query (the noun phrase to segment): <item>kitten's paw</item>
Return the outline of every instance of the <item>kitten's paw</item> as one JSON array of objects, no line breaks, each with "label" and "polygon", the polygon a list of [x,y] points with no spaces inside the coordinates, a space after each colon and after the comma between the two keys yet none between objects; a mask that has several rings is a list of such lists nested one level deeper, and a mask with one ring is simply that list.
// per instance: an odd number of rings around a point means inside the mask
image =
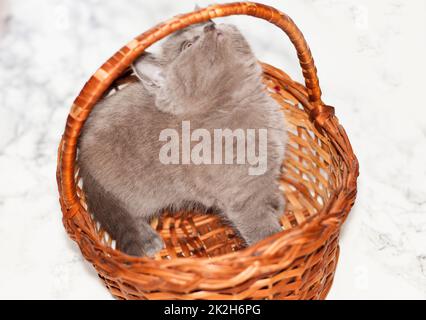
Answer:
[{"label": "kitten's paw", "polygon": [[164,247],[164,244],[162,239],[158,236],[156,236],[149,241],[149,243],[145,243],[144,250],[144,254],[149,257],[154,257],[156,253],[160,252]]},{"label": "kitten's paw", "polygon": [[281,191],[278,189],[279,190],[270,195],[269,204],[269,205],[272,209],[275,216],[276,216],[279,220],[284,213],[285,207],[285,200],[283,195]]},{"label": "kitten's paw", "polygon": [[258,242],[283,230],[277,218],[271,216],[261,223],[257,223],[256,227],[251,228],[252,231],[244,236],[243,235],[244,239],[248,246],[252,245]]},{"label": "kitten's paw", "polygon": [[119,249],[129,255],[134,256],[143,256],[154,257],[156,253],[160,251],[164,248],[164,244],[162,240],[157,234],[148,239],[142,239],[134,240],[130,242],[124,247]]}]

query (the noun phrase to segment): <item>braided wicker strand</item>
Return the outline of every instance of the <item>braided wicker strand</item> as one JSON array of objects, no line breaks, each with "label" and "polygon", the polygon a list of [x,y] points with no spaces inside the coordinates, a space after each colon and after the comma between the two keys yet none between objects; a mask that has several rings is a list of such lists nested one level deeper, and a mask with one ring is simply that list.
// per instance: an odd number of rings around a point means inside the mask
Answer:
[{"label": "braided wicker strand", "polygon": [[[338,240],[341,225],[346,218],[355,200],[358,163],[345,132],[334,115],[334,108],[323,104],[316,70],[310,50],[301,32],[287,15],[271,7],[256,3],[242,2],[213,6],[176,17],[149,30],[126,45],[102,66],[88,81],[72,106],[58,152],[57,179],[64,225],[69,235],[79,246],[85,258],[92,263],[113,295],[121,299],[324,299],[332,283],[339,253]],[[281,221],[284,231],[248,248],[242,248],[241,242],[232,229],[215,216],[200,215],[195,212],[175,215],[164,214],[154,225],[163,238],[166,248],[153,259],[130,257],[112,248],[112,240],[96,223],[86,209],[85,196],[79,186],[80,180],[76,163],[78,136],[91,110],[103,95],[134,81],[128,67],[146,48],[170,34],[191,24],[229,15],[249,15],[269,21],[283,30],[295,46],[305,80],[305,85],[298,84],[282,71],[263,63],[264,79],[272,97],[281,105],[289,126],[288,156],[283,167],[282,186],[288,205]]]}]

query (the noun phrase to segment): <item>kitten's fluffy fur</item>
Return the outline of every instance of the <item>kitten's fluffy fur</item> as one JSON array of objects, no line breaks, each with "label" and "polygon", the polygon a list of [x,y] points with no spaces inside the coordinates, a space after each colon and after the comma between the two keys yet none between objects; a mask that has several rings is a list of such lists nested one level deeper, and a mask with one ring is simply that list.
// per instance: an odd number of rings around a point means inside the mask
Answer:
[{"label": "kitten's fluffy fur", "polygon": [[[158,55],[146,53],[135,62],[134,69],[141,81],[130,85],[117,93],[100,101],[85,123],[79,145],[79,163],[89,210],[117,242],[117,248],[131,255],[152,255],[163,247],[162,239],[148,224],[151,218],[166,208],[174,210],[200,207],[206,210],[213,209],[233,224],[247,244],[252,244],[281,230],[278,218],[284,211],[284,200],[277,184],[283,159],[286,139],[284,118],[279,106],[268,94],[261,80],[261,69],[247,42],[235,26],[209,23],[192,26],[169,37],[162,46],[162,52]],[[264,175],[252,176],[248,174],[248,165],[164,165],[159,160],[159,151],[164,142],[159,141],[160,132],[167,128],[175,128],[179,133],[182,120],[191,120],[191,129],[204,128],[212,132],[214,128],[245,129],[268,129],[267,149],[268,153],[267,170]]]}]

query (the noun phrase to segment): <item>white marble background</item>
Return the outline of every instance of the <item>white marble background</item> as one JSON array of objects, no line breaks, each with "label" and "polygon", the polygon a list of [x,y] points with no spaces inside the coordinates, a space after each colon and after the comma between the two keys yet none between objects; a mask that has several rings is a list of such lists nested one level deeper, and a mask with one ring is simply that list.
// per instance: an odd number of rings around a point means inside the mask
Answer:
[{"label": "white marble background", "polygon": [[[330,299],[426,299],[426,107],[425,102],[426,0],[306,0],[264,1],[292,15],[304,33],[315,57],[324,94],[324,101],[336,107],[337,114],[348,133],[360,161],[361,171],[358,200],[345,226],[341,242],[341,257]],[[56,150],[71,103],[91,74],[117,50],[135,36],[158,22],[193,8],[193,1],[139,0],[107,1],[93,0],[0,0],[0,160],[0,298],[81,299],[111,299],[110,295],[104,287],[89,264],[83,260],[77,247],[65,234],[62,224],[55,178]],[[295,78],[302,80],[294,51],[278,29],[262,21],[246,17],[229,19],[235,21],[249,38],[260,58],[286,70]],[[197,0],[202,7],[212,1]]]}]

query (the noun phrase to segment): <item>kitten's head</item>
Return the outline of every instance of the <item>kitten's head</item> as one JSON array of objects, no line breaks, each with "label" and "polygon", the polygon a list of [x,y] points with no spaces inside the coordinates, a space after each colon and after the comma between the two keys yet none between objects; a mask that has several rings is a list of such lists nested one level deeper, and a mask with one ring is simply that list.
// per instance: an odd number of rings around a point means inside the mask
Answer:
[{"label": "kitten's head", "polygon": [[166,112],[180,114],[200,110],[204,107],[215,106],[228,100],[235,92],[251,85],[258,86],[260,81],[260,67],[248,43],[240,32],[235,26],[227,24],[217,24],[210,21],[206,23],[190,26],[172,35],[163,43],[161,54],[157,55],[146,53],[137,60],[134,65],[134,70],[144,85],[156,98],[157,107]]}]

